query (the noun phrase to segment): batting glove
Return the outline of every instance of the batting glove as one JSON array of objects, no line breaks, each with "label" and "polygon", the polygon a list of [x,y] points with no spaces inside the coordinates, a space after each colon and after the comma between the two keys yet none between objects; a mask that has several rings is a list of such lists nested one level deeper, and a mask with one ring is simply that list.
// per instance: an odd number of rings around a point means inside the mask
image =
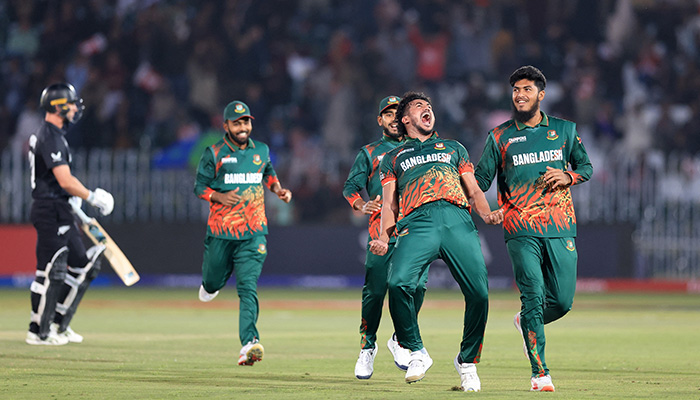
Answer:
[{"label": "batting glove", "polygon": [[113,211],[114,205],[114,199],[112,195],[108,192],[98,187],[95,191],[90,191],[87,202],[93,206],[99,209],[100,213],[104,216],[109,215]]}]

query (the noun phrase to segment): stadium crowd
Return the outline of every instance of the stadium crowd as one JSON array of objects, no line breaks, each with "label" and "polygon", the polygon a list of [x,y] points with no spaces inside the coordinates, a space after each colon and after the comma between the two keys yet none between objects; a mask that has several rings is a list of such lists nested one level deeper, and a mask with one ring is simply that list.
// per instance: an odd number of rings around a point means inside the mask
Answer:
[{"label": "stadium crowd", "polygon": [[155,168],[194,168],[203,145],[222,135],[222,109],[233,98],[247,102],[255,118],[252,136],[270,145],[278,173],[294,193],[298,217],[305,221],[342,221],[348,218],[348,207],[341,195],[342,185],[358,148],[379,135],[375,120],[377,101],[387,95],[422,89],[434,99],[440,135],[462,141],[475,159],[479,157],[487,131],[510,116],[510,88],[506,79],[516,67],[530,63],[541,69],[549,79],[544,111],[576,122],[598,173],[621,158],[644,158],[648,153],[696,155],[700,147],[700,1],[680,0],[404,0],[220,0],[203,2],[192,0],[94,0],[32,1],[10,0],[0,3],[0,147],[25,152],[27,139],[41,119],[37,94],[51,82],[70,81],[87,103],[86,114],[69,138],[74,148],[138,148],[152,152]]}]

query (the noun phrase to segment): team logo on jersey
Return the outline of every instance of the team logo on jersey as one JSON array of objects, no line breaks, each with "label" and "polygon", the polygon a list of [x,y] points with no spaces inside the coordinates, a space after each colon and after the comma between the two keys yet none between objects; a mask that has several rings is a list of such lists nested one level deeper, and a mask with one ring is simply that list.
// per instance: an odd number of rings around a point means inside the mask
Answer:
[{"label": "team logo on jersey", "polygon": [[547,139],[550,140],[554,140],[558,139],[558,135],[555,130],[551,130],[547,131]]},{"label": "team logo on jersey", "polygon": [[266,245],[264,244],[259,244],[257,251],[261,254],[265,254],[266,252]]},{"label": "team logo on jersey", "polygon": [[50,155],[52,159],[53,162],[57,162],[61,161],[62,157],[62,155],[61,151],[59,151],[55,153],[50,153]]},{"label": "team logo on jersey", "polygon": [[445,150],[445,146],[444,143],[440,142],[441,143],[436,143],[434,147],[437,150]]},{"label": "team logo on jersey", "polygon": [[566,242],[566,246],[567,250],[572,251],[576,250],[575,249],[575,246],[572,240],[570,239],[569,238]]},{"label": "team logo on jersey", "polygon": [[408,228],[404,228],[398,235],[400,237],[408,235],[409,231]]},{"label": "team logo on jersey", "polygon": [[260,156],[261,155],[255,154],[253,158],[253,163],[256,165],[260,165],[262,162]]},{"label": "team logo on jersey", "polygon": [[245,112],[245,108],[240,104],[236,104],[234,110],[235,113],[239,113],[240,114]]}]

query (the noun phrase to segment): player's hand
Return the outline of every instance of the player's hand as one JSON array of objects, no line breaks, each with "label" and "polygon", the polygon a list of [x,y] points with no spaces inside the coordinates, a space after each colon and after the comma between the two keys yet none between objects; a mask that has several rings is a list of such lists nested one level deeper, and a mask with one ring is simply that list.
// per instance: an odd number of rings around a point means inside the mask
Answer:
[{"label": "player's hand", "polygon": [[83,202],[82,198],[81,198],[77,196],[71,196],[68,201],[72,208],[76,209],[80,209],[82,206],[82,202]]},{"label": "player's hand", "polygon": [[553,189],[559,187],[566,187],[570,186],[573,182],[572,181],[571,175],[562,170],[554,168],[547,166],[546,168],[547,170],[543,176],[544,180],[548,186]]},{"label": "player's hand", "polygon": [[290,202],[292,198],[292,193],[291,191],[287,189],[281,188],[276,193],[278,197],[286,203]]},{"label": "player's hand", "polygon": [[376,255],[381,256],[385,255],[388,251],[388,243],[378,239],[377,240],[373,240],[369,242],[370,250],[371,252]]},{"label": "player's hand", "polygon": [[108,192],[98,187],[95,191],[90,191],[89,196],[88,194],[87,202],[98,209],[103,216],[109,215],[113,211],[114,205],[114,199],[112,195]]},{"label": "player's hand", "polygon": [[235,188],[235,189],[225,193],[220,193],[216,192],[212,195],[212,199],[224,205],[228,206],[232,206],[239,203],[242,197],[238,193],[241,188]]},{"label": "player's hand", "polygon": [[504,219],[504,217],[503,213],[501,209],[498,209],[488,214],[484,220],[487,224],[492,225],[496,225],[502,223]]},{"label": "player's hand", "polygon": [[361,210],[364,214],[366,214],[370,215],[381,209],[381,196],[377,195],[375,199],[367,202],[362,205]]}]

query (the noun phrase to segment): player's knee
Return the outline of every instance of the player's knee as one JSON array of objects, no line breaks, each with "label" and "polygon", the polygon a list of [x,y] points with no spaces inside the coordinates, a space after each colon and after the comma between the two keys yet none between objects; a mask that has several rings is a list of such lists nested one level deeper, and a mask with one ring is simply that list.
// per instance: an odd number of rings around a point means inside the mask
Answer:
[{"label": "player's knee", "polygon": [[559,299],[547,305],[548,308],[551,308],[551,312],[557,316],[557,318],[560,318],[567,314],[572,308],[573,304],[573,299],[567,299]]},{"label": "player's knee", "polygon": [[63,247],[56,252],[47,266],[49,280],[54,281],[62,281],[65,279],[67,271],[68,250],[67,247]]}]

